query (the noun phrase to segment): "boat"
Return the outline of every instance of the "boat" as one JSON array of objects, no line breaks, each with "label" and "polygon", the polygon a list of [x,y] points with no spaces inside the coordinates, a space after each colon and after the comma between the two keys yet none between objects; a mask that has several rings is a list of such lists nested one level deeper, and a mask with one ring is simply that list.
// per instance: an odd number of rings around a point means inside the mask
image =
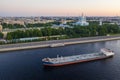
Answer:
[{"label": "boat", "polygon": [[42,59],[43,65],[46,66],[55,66],[53,67],[58,66],[62,66],[72,64],[84,62],[90,61],[103,59],[108,58],[114,56],[115,53],[111,50],[110,49],[102,48],[99,52],[86,54],[76,55],[71,56],[61,57],[57,56],[57,58],[46,58]]},{"label": "boat", "polygon": [[65,46],[65,44],[63,43],[57,43],[55,44],[51,44],[50,47],[58,47]]}]

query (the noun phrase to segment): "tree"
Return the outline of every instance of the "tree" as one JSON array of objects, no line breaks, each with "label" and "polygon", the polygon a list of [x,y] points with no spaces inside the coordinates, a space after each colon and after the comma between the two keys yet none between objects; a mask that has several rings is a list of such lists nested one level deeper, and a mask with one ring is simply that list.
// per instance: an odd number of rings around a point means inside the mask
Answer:
[{"label": "tree", "polygon": [[41,29],[43,36],[51,36],[52,34],[52,28],[48,27],[44,27],[46,28]]},{"label": "tree", "polygon": [[107,33],[106,29],[103,27],[98,27],[98,35],[101,36],[105,36]]},{"label": "tree", "polygon": [[3,38],[3,33],[0,32],[0,38]]},{"label": "tree", "polygon": [[11,34],[12,33],[8,33],[6,39],[8,40],[12,40],[13,38]]}]

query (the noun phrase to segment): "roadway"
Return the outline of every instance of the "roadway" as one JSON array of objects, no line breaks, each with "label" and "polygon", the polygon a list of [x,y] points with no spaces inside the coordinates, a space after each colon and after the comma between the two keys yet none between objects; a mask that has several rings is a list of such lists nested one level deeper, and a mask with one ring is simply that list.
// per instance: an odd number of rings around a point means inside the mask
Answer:
[{"label": "roadway", "polygon": [[46,41],[34,42],[22,43],[12,44],[0,45],[0,51],[5,51],[11,49],[12,50],[27,49],[33,48],[46,47],[50,47],[51,44],[62,43],[64,43],[66,45],[77,44],[81,43],[94,42],[102,41],[115,40],[119,40],[120,38],[120,36],[101,36],[97,37],[92,37],[78,38],[71,39],[57,40]]}]

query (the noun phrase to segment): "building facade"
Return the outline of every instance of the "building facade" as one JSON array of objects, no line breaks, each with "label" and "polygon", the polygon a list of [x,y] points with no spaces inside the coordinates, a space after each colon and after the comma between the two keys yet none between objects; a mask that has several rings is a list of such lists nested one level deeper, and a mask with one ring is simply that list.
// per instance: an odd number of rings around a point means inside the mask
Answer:
[{"label": "building facade", "polygon": [[0,31],[1,33],[3,28],[1,24],[0,26]]}]

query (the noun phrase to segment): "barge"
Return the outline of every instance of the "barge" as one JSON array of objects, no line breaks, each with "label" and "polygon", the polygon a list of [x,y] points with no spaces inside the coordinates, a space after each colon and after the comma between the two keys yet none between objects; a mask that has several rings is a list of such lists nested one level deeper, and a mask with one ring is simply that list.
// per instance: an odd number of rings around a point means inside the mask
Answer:
[{"label": "barge", "polygon": [[62,66],[66,65],[73,64],[77,63],[90,61],[103,59],[108,58],[114,56],[115,53],[111,50],[109,49],[104,48],[99,51],[101,52],[93,53],[86,54],[76,55],[71,56],[61,57],[57,56],[57,58],[46,58],[42,59],[43,65],[46,66]]}]

